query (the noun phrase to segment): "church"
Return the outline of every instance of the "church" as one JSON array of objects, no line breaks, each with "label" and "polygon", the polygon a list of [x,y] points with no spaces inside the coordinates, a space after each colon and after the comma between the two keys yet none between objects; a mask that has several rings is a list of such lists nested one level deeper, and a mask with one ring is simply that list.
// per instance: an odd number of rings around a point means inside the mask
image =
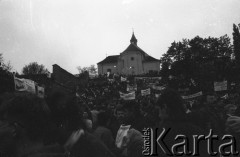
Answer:
[{"label": "church", "polygon": [[137,44],[137,40],[133,32],[132,36],[130,40],[130,44],[123,52],[118,55],[107,56],[106,58],[98,63],[97,62],[98,68],[98,74],[104,74],[108,72],[120,74],[129,75],[136,75],[145,74],[151,72],[159,72],[160,70],[160,60],[157,59],[149,55],[140,48]]}]

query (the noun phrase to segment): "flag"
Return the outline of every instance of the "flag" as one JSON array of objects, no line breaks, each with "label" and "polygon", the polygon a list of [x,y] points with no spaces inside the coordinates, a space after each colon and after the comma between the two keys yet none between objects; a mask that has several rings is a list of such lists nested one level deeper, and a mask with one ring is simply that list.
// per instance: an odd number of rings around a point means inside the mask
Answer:
[{"label": "flag", "polygon": [[37,86],[37,96],[41,98],[44,98],[44,88],[39,86]]},{"label": "flag", "polygon": [[27,79],[23,79],[22,77],[22,79],[15,77],[14,78],[15,90],[18,91],[26,91],[32,93],[36,94],[34,93],[36,93],[35,82],[31,80]]},{"label": "flag", "polygon": [[151,92],[149,87],[148,89],[142,90],[141,91],[141,95],[143,96],[150,95]]},{"label": "flag", "polygon": [[121,82],[123,82],[127,81],[127,79],[121,76]]},{"label": "flag", "polygon": [[129,93],[125,93],[127,94],[120,92],[119,91],[120,97],[121,98],[125,100],[134,100],[135,98],[135,91]]}]

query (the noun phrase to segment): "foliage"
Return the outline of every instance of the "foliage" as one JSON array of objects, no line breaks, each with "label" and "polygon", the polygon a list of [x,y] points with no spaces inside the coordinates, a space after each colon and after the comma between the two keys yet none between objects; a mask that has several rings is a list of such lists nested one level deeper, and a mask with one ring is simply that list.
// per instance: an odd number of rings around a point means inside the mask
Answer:
[{"label": "foliage", "polygon": [[9,61],[6,65],[4,62],[4,59],[2,54],[0,54],[0,93],[9,92],[13,91],[14,90],[13,77],[12,73],[10,72],[12,68],[12,67]]},{"label": "foliage", "polygon": [[77,68],[80,74],[86,72],[90,73],[88,74],[92,74],[96,75],[97,73],[97,67],[96,69],[95,65],[91,65],[88,67],[84,67],[78,66]]},{"label": "foliage", "polygon": [[47,74],[49,73],[48,69],[46,69],[44,65],[41,64],[40,66],[37,62],[31,62],[33,63],[29,63],[29,64],[24,66],[22,70],[22,72],[24,75],[35,74]]},{"label": "foliage", "polygon": [[240,65],[240,29],[239,31],[240,27],[240,23],[238,26],[234,24],[233,25],[233,46],[234,54],[236,61],[238,65],[239,67]]},{"label": "foliage", "polygon": [[[233,52],[231,43],[230,38],[226,35],[217,38],[211,37],[206,38],[202,38],[198,36],[192,39],[184,39],[179,42],[173,42],[166,53],[162,56],[160,60],[162,65],[161,73],[163,77],[168,78],[167,76],[172,75],[174,80],[178,82],[178,86],[196,86],[204,87],[208,84],[218,80],[231,79],[229,75],[229,69],[232,64],[231,56]],[[194,80],[194,85],[193,85],[192,80]]]},{"label": "foliage", "polygon": [[6,64],[4,61],[3,55],[1,53],[0,55],[0,67],[5,70],[10,71],[12,70],[12,66],[9,60]]}]

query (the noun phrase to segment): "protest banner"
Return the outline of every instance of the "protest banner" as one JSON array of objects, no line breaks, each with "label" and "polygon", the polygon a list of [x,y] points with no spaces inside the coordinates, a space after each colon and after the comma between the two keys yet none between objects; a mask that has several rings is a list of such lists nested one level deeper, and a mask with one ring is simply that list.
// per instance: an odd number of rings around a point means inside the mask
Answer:
[{"label": "protest banner", "polygon": [[152,94],[151,93],[151,91],[149,87],[148,89],[142,90],[141,91],[141,95],[144,96]]},{"label": "protest banner", "polygon": [[183,99],[189,99],[201,96],[203,95],[202,91],[199,92],[191,95],[186,96],[182,96]]},{"label": "protest banner", "polygon": [[222,81],[224,82],[214,82],[214,90],[217,91],[222,91],[227,90],[227,81]]},{"label": "protest banner", "polygon": [[132,91],[134,92],[126,93],[119,92],[120,96],[120,98],[121,98],[125,100],[134,100],[135,98],[135,91]]},{"label": "protest banner", "polygon": [[137,89],[137,85],[136,84],[132,86],[131,87],[128,83],[127,85],[127,91],[130,91],[128,92],[132,91],[136,91]]},{"label": "protest banner", "polygon": [[35,82],[31,80],[27,79],[20,78],[14,77],[15,90],[18,91],[26,91],[34,94],[36,93]]},{"label": "protest banner", "polygon": [[154,80],[161,80],[161,77],[135,77],[135,80],[141,79]]}]

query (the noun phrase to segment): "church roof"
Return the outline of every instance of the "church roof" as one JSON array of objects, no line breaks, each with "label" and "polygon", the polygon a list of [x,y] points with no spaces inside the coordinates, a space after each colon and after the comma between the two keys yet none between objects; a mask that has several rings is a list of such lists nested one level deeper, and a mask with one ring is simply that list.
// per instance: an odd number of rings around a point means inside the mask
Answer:
[{"label": "church roof", "polygon": [[122,52],[133,51],[139,51],[145,53],[143,50],[136,45],[132,43]]},{"label": "church roof", "polygon": [[151,56],[146,56],[144,60],[144,62],[150,62],[159,61],[159,60]]},{"label": "church roof", "polygon": [[132,43],[126,48],[127,49],[122,52],[136,51],[138,51],[142,53],[144,57],[144,60],[142,61],[147,62],[159,61],[159,60],[149,55],[145,52],[139,47],[133,43]]},{"label": "church roof", "polygon": [[108,56],[103,60],[96,64],[103,64],[116,63],[118,62],[119,55],[111,55],[113,56]]}]

